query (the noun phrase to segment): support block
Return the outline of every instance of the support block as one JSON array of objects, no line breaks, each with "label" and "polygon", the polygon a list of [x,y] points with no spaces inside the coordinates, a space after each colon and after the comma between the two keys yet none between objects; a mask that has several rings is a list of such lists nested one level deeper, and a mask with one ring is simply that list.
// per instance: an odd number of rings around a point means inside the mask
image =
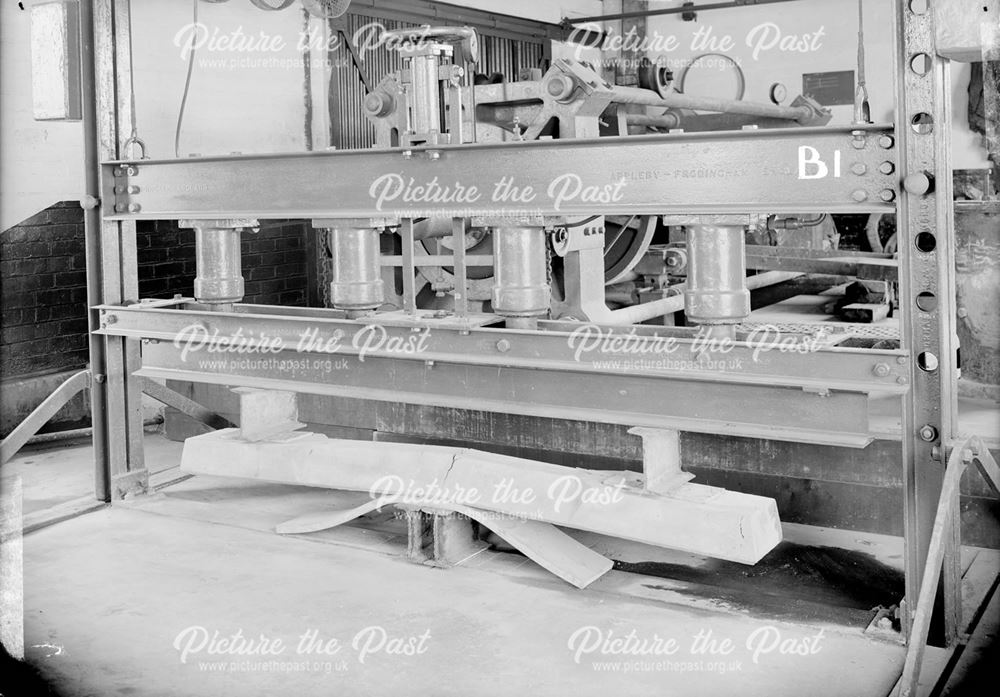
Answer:
[{"label": "support block", "polygon": [[694,478],[693,474],[685,472],[681,469],[680,432],[676,430],[636,427],[629,430],[630,434],[640,436],[643,441],[643,469],[646,489],[652,492],[666,494],[685,484]]},{"label": "support block", "polygon": [[265,440],[303,428],[304,424],[298,421],[297,393],[288,391],[271,390],[243,387],[233,389],[240,399],[240,432],[243,439],[253,442]]}]

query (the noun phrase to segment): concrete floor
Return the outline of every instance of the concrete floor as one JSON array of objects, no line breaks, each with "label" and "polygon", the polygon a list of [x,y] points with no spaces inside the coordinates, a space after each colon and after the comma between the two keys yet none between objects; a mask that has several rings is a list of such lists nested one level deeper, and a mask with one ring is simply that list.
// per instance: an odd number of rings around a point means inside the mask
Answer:
[{"label": "concrete floor", "polygon": [[[20,478],[23,494],[23,513],[28,514],[47,509],[86,496],[94,496],[94,460],[92,443],[88,439],[57,442],[26,447],[2,467],[3,478]],[[155,434],[149,434],[144,443],[146,468],[153,474],[178,466],[183,443],[174,442]]]},{"label": "concrete floor", "polygon": [[[31,534],[24,538],[26,657],[60,688],[73,695],[212,695],[226,694],[567,695],[647,694],[666,695],[888,695],[903,653],[901,647],[827,629],[811,655],[768,653],[754,663],[745,643],[753,631],[769,632],[799,647],[819,629],[576,591],[551,578],[532,582],[475,569],[433,569],[377,554],[226,526],[165,517],[123,508],[109,508]],[[183,663],[176,639],[189,627],[203,627],[209,632],[284,639],[286,651],[275,657],[190,654]],[[577,663],[568,643],[572,634],[588,626],[620,638],[633,631],[642,639],[676,638],[681,648],[671,657],[584,654]],[[429,632],[422,655],[388,655],[383,651],[363,657],[351,644],[360,631],[373,626],[408,642]],[[344,645],[334,657],[297,654],[298,637],[311,629]],[[694,655],[689,645],[700,630],[734,643],[732,652],[726,656]],[[274,658],[286,668],[282,672],[230,669],[233,661],[257,661]],[[662,664],[663,669],[624,673],[601,669],[602,662],[621,662],[620,672],[637,661]],[[695,669],[719,662],[734,669],[726,674]],[[220,673],[205,667],[219,662],[226,667]],[[310,670],[290,672],[304,660]],[[679,673],[686,663],[693,672]]]},{"label": "concrete floor", "polygon": [[[24,536],[24,615],[26,658],[61,694],[74,695],[414,695],[769,695],[888,695],[902,667],[903,647],[865,635],[860,629],[816,621],[790,622],[697,599],[688,600],[663,580],[614,570],[586,591],[575,590],[520,556],[491,552],[475,564],[445,570],[412,564],[401,558],[402,541],[380,537],[376,551],[345,545],[328,536],[279,537],[264,524],[283,515],[273,497],[227,495],[209,501],[214,485],[196,478],[142,501],[98,510]],[[257,652],[233,654],[217,643],[197,649],[203,632],[223,639],[237,632],[256,645]],[[674,654],[638,654],[631,644],[608,643],[608,651],[595,648],[601,640],[629,638],[635,643],[676,640]],[[149,465],[176,463],[180,445],[148,436]],[[314,631],[321,643],[337,640],[341,648],[331,655],[299,650],[300,636]],[[26,500],[37,502],[57,489],[25,481]],[[715,641],[699,652],[693,642],[700,632]],[[259,652],[262,637],[271,643],[271,655]],[[87,454],[78,451],[69,457],[79,466]],[[595,650],[574,655],[582,641]]]}]

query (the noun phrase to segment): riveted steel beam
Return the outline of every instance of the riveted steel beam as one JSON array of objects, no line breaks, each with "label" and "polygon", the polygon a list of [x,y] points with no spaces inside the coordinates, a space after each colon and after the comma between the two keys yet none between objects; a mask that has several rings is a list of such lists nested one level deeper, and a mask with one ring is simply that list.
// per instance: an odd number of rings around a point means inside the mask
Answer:
[{"label": "riveted steel beam", "polygon": [[839,212],[892,212],[899,179],[882,171],[896,157],[890,126],[780,129],[703,134],[698,133],[412,148],[138,161],[103,165],[105,198],[116,202],[111,220],[219,217],[290,218],[549,216]]}]

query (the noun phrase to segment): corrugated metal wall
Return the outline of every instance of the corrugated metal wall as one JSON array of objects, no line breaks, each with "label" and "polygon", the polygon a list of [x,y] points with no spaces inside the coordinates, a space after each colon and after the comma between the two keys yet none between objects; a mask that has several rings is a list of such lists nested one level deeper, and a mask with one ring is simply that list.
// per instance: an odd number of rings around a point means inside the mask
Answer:
[{"label": "corrugated metal wall", "polygon": [[[352,62],[349,50],[341,39],[330,53],[332,72],[330,84],[330,100],[331,145],[339,149],[371,148],[375,138],[374,128],[363,113],[362,104],[366,94],[364,86]],[[508,80],[515,81],[522,69],[541,68],[548,54],[545,40],[519,39],[493,34],[489,28],[476,26],[480,36],[480,61],[475,71],[486,74],[501,73]],[[363,68],[375,85],[389,73],[399,70],[401,66],[399,54],[384,47],[368,49],[361,55]],[[347,15],[347,36],[353,36],[355,32],[366,25],[380,23],[388,30],[419,25],[415,22],[395,20],[355,13]]]}]

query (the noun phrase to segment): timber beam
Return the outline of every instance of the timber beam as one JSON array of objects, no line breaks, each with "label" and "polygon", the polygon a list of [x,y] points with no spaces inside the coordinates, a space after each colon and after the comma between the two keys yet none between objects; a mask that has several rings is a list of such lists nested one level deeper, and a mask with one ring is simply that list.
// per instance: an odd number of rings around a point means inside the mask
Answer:
[{"label": "timber beam", "polygon": [[181,468],[185,473],[232,477],[370,493],[373,499],[388,505],[409,504],[491,512],[521,520],[539,521],[746,564],[755,564],[781,541],[781,529],[775,500],[687,482],[663,495],[644,489],[642,476],[635,473],[601,472],[560,466],[463,448],[329,439],[322,434],[290,433],[270,441],[252,443],[242,439],[237,428],[189,438],[184,445]]}]

